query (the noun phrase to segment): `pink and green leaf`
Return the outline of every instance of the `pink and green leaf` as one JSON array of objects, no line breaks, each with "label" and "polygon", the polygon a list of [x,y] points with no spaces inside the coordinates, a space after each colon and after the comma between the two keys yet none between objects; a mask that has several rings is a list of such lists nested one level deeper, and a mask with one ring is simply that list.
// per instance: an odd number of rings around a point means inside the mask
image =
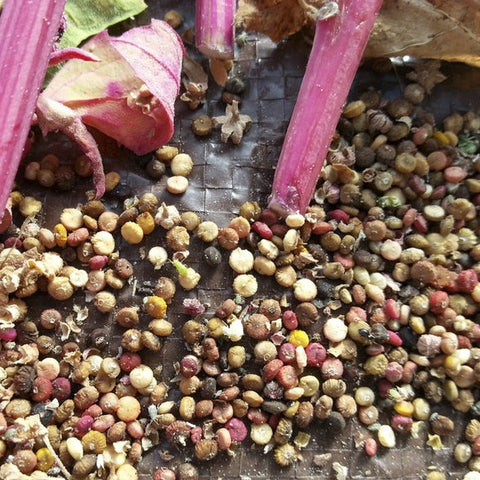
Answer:
[{"label": "pink and green leaf", "polygon": [[74,60],[68,61],[55,76],[44,91],[45,96],[67,106],[79,116],[86,125],[93,126],[139,155],[147,153],[167,143],[173,134],[174,102],[179,93],[181,68],[184,51],[183,44],[174,30],[165,22],[153,19],[151,25],[134,28],[119,37],[111,37],[105,30],[87,42],[83,48],[101,60],[93,63]]}]

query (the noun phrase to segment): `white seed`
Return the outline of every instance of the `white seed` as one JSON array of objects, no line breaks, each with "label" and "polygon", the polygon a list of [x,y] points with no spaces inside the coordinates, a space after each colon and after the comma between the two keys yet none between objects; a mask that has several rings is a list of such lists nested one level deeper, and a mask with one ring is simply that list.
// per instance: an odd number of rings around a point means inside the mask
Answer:
[{"label": "white seed", "polygon": [[80,439],[76,437],[71,437],[66,440],[66,444],[67,450],[70,455],[73,459],[78,461],[79,460],[83,457],[84,452],[82,443]]},{"label": "white seed", "polygon": [[217,225],[212,221],[204,221],[199,224],[197,228],[197,235],[202,241],[207,242],[211,242],[217,238],[219,230]]},{"label": "white seed", "polygon": [[252,253],[248,250],[238,247],[231,251],[229,258],[229,265],[235,272],[240,273],[246,273],[253,269],[254,263],[254,257]]},{"label": "white seed", "polygon": [[87,284],[88,280],[88,273],[84,270],[79,269],[75,269],[69,276],[69,280],[71,284],[75,287],[79,288],[83,287]]},{"label": "white seed", "polygon": [[363,286],[370,282],[370,275],[367,269],[363,267],[357,266],[355,266],[353,270],[354,276],[354,280],[359,284]]},{"label": "white seed", "polygon": [[441,221],[444,217],[445,219],[445,210],[439,205],[426,205],[423,210],[423,213],[425,218],[430,221]]},{"label": "white seed", "polygon": [[181,286],[186,290],[190,290],[196,287],[199,282],[201,278],[200,274],[190,267],[188,267],[185,274],[179,275],[178,279]]},{"label": "white seed", "polygon": [[298,230],[296,230],[292,228],[287,231],[283,238],[283,248],[285,252],[290,252],[296,249],[298,245],[300,237]]},{"label": "white seed", "polygon": [[292,228],[299,228],[303,226],[305,222],[305,218],[303,215],[299,214],[289,214],[285,219],[285,221],[286,225]]},{"label": "white seed", "polygon": [[394,431],[390,425],[381,425],[377,432],[378,436],[379,443],[384,447],[391,448],[395,447],[396,443],[396,439]]},{"label": "white seed", "polygon": [[348,326],[344,322],[344,321],[339,318],[332,317],[327,320],[323,328],[323,332],[325,336],[328,340],[332,342],[337,343],[345,339],[347,335],[348,331]]},{"label": "white seed", "polygon": [[142,389],[148,387],[154,378],[154,375],[152,370],[149,366],[142,364],[132,370],[129,374],[130,383],[134,388],[138,389]]},{"label": "white seed", "polygon": [[303,278],[296,280],[293,286],[294,291],[294,295],[297,300],[301,302],[309,302],[315,299],[317,295],[317,288],[315,283],[311,280],[307,278]]},{"label": "white seed", "polygon": [[273,430],[267,422],[263,424],[252,424],[250,428],[250,437],[253,442],[258,445],[267,445],[272,438],[273,434]]},{"label": "white seed", "polygon": [[383,290],[379,287],[370,283],[366,285],[365,286],[365,292],[368,297],[372,300],[377,303],[383,304],[385,301],[385,296]]},{"label": "white seed", "polygon": [[279,253],[279,248],[271,241],[266,239],[262,239],[257,245],[258,250],[267,258],[270,260],[274,260],[278,257]]},{"label": "white seed", "polygon": [[251,297],[256,293],[258,288],[258,284],[256,279],[253,275],[249,274],[240,274],[234,279],[233,284],[233,288],[236,293],[244,297]]},{"label": "white seed", "polygon": [[155,271],[159,269],[167,262],[168,258],[168,254],[165,248],[159,246],[155,246],[150,249],[147,257],[154,267]]},{"label": "white seed", "polygon": [[401,257],[402,247],[399,242],[391,239],[386,239],[380,247],[380,255],[387,260],[392,261],[398,260]]},{"label": "white seed", "polygon": [[130,464],[126,463],[120,465],[117,470],[116,473],[117,480],[138,480],[138,473],[135,467]]},{"label": "white seed", "polygon": [[106,231],[100,231],[96,233],[91,237],[91,241],[94,250],[96,254],[101,255],[110,255],[115,249],[115,240],[111,233]]},{"label": "white seed", "polygon": [[184,176],[188,176],[193,168],[193,161],[190,155],[184,153],[180,153],[173,158],[171,162],[171,170],[173,175]]},{"label": "white seed", "polygon": [[301,369],[305,368],[307,365],[307,355],[305,350],[303,346],[300,345],[296,347],[295,352],[295,360],[298,368]]},{"label": "white seed", "polygon": [[387,287],[387,281],[385,276],[381,273],[377,272],[373,272],[370,276],[370,282],[371,284],[376,286],[383,290]]},{"label": "white seed", "polygon": [[183,193],[187,190],[189,183],[187,178],[179,175],[175,175],[168,178],[166,184],[167,191],[173,194],[179,194]]},{"label": "white seed", "polygon": [[64,225],[67,230],[72,231],[77,229],[83,226],[83,214],[80,209],[72,208],[67,208],[62,211],[60,218],[60,222]]}]

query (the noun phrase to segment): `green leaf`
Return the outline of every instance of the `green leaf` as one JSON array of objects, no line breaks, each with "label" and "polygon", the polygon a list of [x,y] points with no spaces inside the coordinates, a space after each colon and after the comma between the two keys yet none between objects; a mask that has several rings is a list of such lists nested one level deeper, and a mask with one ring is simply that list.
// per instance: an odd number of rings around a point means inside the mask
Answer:
[{"label": "green leaf", "polygon": [[143,0],[67,0],[65,9],[65,13],[67,20],[67,28],[61,40],[60,47],[64,48],[66,47],[77,46],[85,39],[109,27],[130,17],[138,14],[148,7]]}]

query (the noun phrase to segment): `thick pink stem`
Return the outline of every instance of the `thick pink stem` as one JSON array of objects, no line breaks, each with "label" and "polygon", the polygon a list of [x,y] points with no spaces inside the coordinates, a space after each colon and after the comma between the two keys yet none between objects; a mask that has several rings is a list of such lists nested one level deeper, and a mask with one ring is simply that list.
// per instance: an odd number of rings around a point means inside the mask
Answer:
[{"label": "thick pink stem", "polygon": [[283,215],[295,212],[304,213],[312,198],[327,152],[344,104],[346,100],[370,33],[381,5],[382,0],[337,0],[338,12],[329,16],[334,10],[334,2],[329,2],[320,9],[312,48],[306,70],[285,139],[274,178],[272,194],[268,206]]},{"label": "thick pink stem", "polygon": [[210,58],[227,59],[232,59],[234,56],[234,39],[235,35],[234,20],[236,5],[236,0],[196,0],[195,33],[195,41],[197,49],[202,53]]},{"label": "thick pink stem", "polygon": [[37,0],[30,2],[24,2],[17,0],[6,0],[0,18],[0,83],[2,90],[0,97],[0,170],[2,177],[2,185],[0,189],[0,217],[2,216],[16,175],[30,127],[38,95],[43,82],[55,38],[63,12],[65,0]]}]

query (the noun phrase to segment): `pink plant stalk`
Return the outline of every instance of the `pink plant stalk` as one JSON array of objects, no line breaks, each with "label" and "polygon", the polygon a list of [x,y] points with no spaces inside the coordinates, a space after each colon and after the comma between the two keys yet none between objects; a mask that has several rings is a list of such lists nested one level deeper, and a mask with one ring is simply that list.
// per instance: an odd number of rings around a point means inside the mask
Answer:
[{"label": "pink plant stalk", "polygon": [[335,2],[328,2],[320,8],[317,19],[315,37],[306,70],[283,145],[275,174],[269,207],[284,216],[296,212],[304,213],[312,198],[334,132],[375,20],[382,4],[382,0],[339,0]]},{"label": "pink plant stalk", "polygon": [[0,16],[0,83],[2,90],[0,97],[0,170],[2,178],[2,185],[0,189],[0,218],[3,217],[13,182],[24,150],[36,104],[48,64],[54,41],[64,10],[65,0],[36,0],[27,4],[18,0],[6,0]]},{"label": "pink plant stalk", "polygon": [[225,59],[233,59],[234,55],[234,44],[235,38],[234,18],[236,7],[236,0],[196,0],[195,31],[195,41],[197,49],[209,58]]}]

